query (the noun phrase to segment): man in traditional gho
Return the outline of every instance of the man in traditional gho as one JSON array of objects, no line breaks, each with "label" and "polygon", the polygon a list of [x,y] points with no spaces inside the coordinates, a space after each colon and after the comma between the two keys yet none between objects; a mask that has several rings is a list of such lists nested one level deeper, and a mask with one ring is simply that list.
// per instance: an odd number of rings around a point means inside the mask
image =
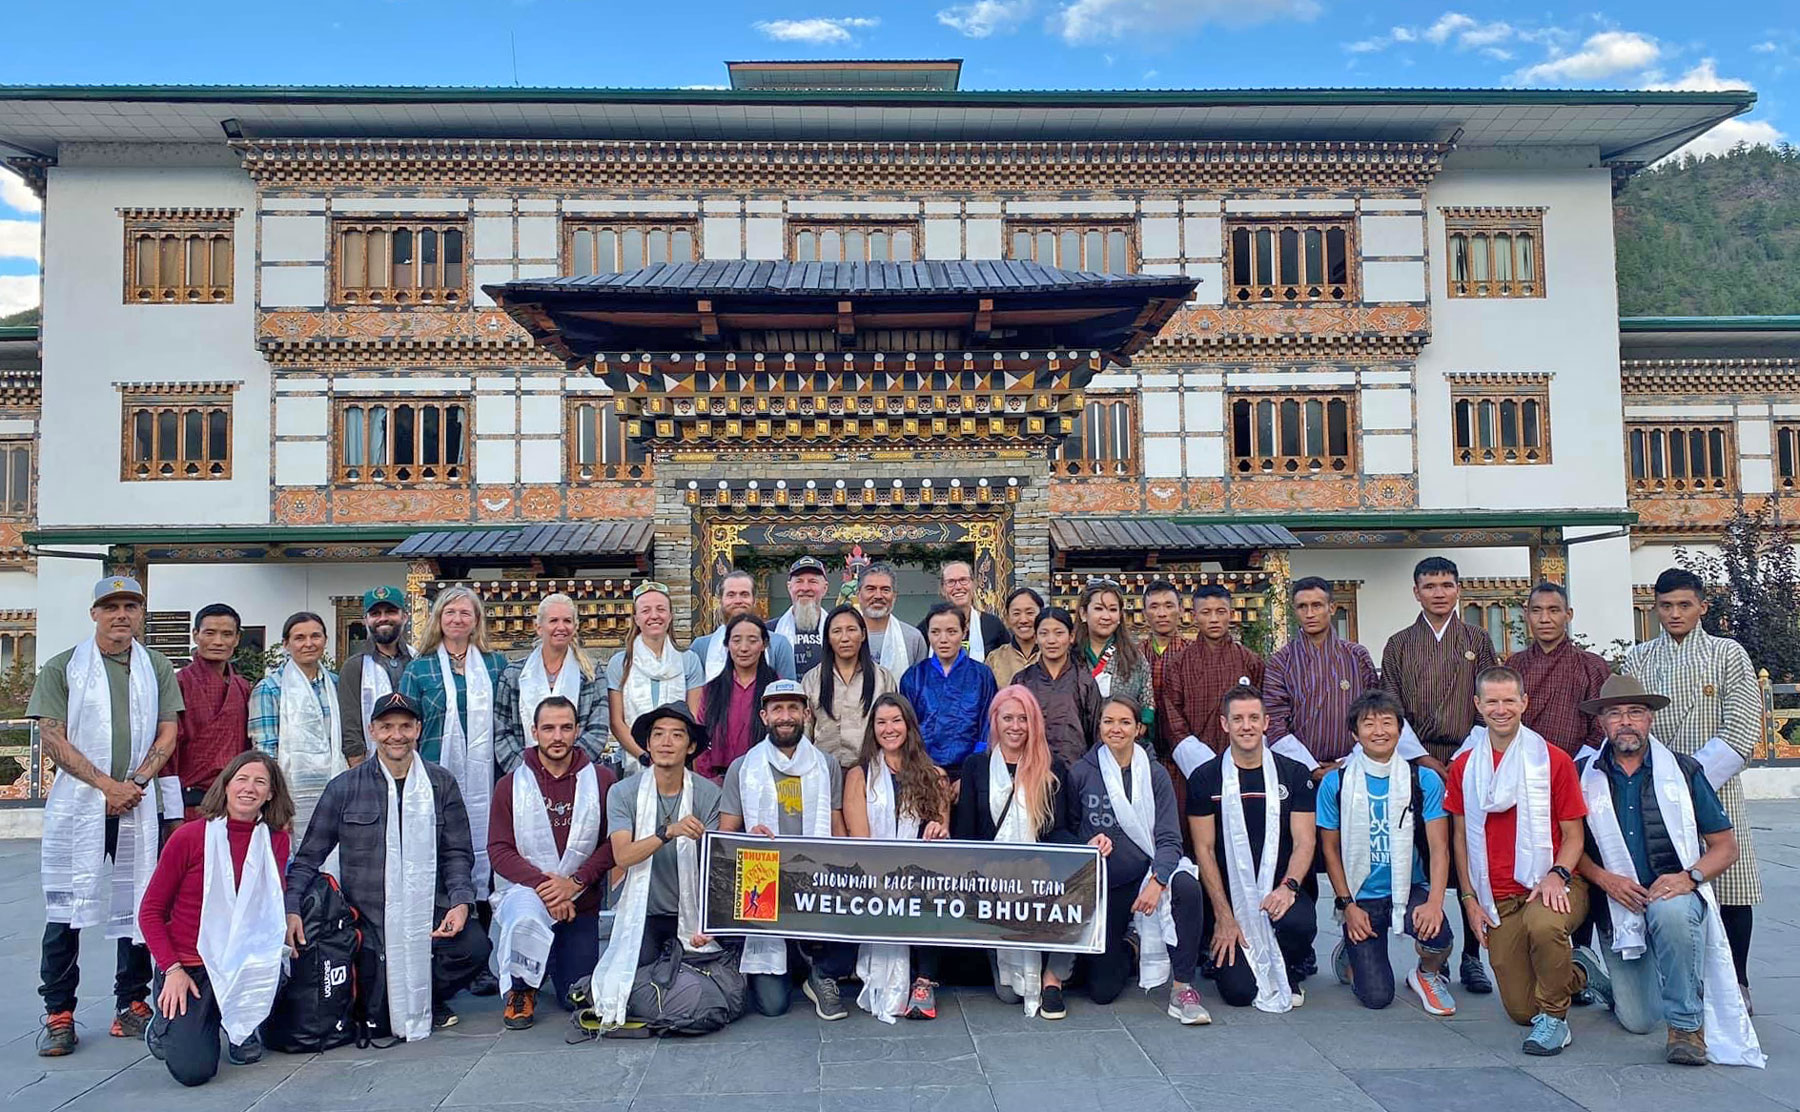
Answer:
[{"label": "man in traditional gho", "polygon": [[1268,736],[1275,751],[1312,765],[1315,782],[1339,765],[1357,745],[1357,736],[1350,725],[1349,708],[1365,693],[1378,687],[1379,677],[1367,648],[1338,636],[1333,623],[1333,591],[1329,580],[1308,576],[1294,582],[1291,589],[1292,609],[1301,633],[1268,658],[1262,690],[1269,717]]},{"label": "man in traditional gho", "polygon": [[1579,761],[1584,751],[1598,745],[1603,736],[1595,717],[1582,711],[1579,705],[1594,698],[1613,672],[1604,659],[1575,645],[1568,633],[1574,616],[1565,587],[1545,581],[1534,587],[1527,599],[1525,619],[1533,643],[1507,657],[1506,664],[1520,674],[1530,697],[1524,723]]},{"label": "man in traditional gho", "polygon": [[[693,640],[689,647],[700,659],[705,669],[705,680],[710,681],[727,668],[729,660],[722,634],[725,624],[739,614],[754,613],[756,606],[755,577],[748,571],[733,568],[721,578],[719,586],[720,624],[710,632]],[[771,631],[770,642],[765,657],[781,678],[798,679],[794,646],[787,636]]]},{"label": "man in traditional gho", "polygon": [[408,598],[400,588],[383,585],[366,590],[363,596],[364,624],[367,636],[361,650],[343,660],[338,678],[338,700],[342,722],[343,747],[349,765],[357,765],[368,756],[367,734],[372,707],[380,697],[398,690],[403,674],[415,655],[407,637]]},{"label": "man in traditional gho", "polygon": [[250,747],[248,728],[250,685],[231,664],[241,638],[241,620],[236,610],[220,602],[201,607],[194,619],[195,658],[175,675],[183,697],[184,709],[178,714],[176,746],[170,767],[181,783],[184,820],[198,818],[200,802],[224,768]]}]

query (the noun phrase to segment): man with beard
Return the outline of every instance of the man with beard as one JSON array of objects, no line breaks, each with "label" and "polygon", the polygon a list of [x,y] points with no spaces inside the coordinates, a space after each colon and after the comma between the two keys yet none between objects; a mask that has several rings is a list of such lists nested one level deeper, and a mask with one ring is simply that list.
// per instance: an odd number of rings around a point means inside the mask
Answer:
[{"label": "man with beard", "polygon": [[[998,616],[980,611],[974,607],[975,583],[972,565],[966,561],[955,560],[941,566],[941,597],[963,613],[965,621],[965,647],[971,660],[985,661],[987,652],[1006,643],[1009,636],[1005,624]],[[927,619],[918,624],[918,632],[928,636]]]},{"label": "man with beard", "polygon": [[395,586],[378,586],[363,593],[367,637],[362,650],[343,661],[337,682],[344,754],[350,767],[358,766],[368,755],[367,737],[373,705],[383,696],[399,689],[401,678],[415,654],[405,638],[408,621],[406,594]]},{"label": "man with beard", "polygon": [[827,573],[824,563],[811,556],[801,556],[790,565],[787,583],[792,606],[773,626],[774,633],[792,643],[794,660],[792,678],[803,676],[825,658],[822,600],[828,588]]},{"label": "man with beard", "polygon": [[[719,596],[721,615],[719,626],[709,633],[693,640],[689,649],[698,656],[705,668],[705,677],[709,682],[728,666],[729,660],[722,634],[725,625],[740,614],[752,613],[756,610],[755,579],[750,572],[733,568],[720,579]],[[797,679],[794,645],[787,636],[771,631],[769,644],[764,657],[781,678]]]},{"label": "man with beard", "polygon": [[857,599],[867,627],[867,643],[871,658],[899,680],[913,664],[925,658],[928,648],[924,636],[915,628],[892,619],[896,597],[897,571],[888,563],[874,563],[863,571],[857,586]]}]

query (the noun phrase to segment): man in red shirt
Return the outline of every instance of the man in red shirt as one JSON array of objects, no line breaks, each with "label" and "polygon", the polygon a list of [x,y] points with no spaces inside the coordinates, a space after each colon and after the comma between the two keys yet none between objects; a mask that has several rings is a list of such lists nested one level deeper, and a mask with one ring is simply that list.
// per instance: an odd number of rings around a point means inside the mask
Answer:
[{"label": "man in red shirt", "polygon": [[220,772],[238,755],[250,749],[248,730],[250,684],[231,665],[241,639],[241,621],[237,611],[225,603],[212,603],[197,612],[194,625],[194,658],[175,675],[186,707],[177,715],[177,738],[171,771],[181,779],[185,820],[197,818],[199,804]]},{"label": "man in red shirt", "polygon": [[1476,680],[1475,706],[1486,726],[1450,764],[1445,807],[1455,818],[1454,851],[1461,882],[1461,895],[1472,930],[1487,949],[1505,1011],[1515,1023],[1532,1027],[1522,1048],[1527,1055],[1556,1055],[1572,1041],[1566,1019],[1572,996],[1586,988],[1586,974],[1573,962],[1570,934],[1585,918],[1588,903],[1587,882],[1571,874],[1583,854],[1586,807],[1572,758],[1522,723],[1528,699],[1518,672],[1499,665],[1482,671]]}]

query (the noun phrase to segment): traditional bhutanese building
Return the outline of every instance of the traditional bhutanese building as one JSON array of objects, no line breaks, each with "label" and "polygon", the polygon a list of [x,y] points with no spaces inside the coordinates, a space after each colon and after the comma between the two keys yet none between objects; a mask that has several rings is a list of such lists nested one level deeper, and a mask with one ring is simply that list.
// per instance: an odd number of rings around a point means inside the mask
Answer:
[{"label": "traditional bhutanese building", "polygon": [[[5,615],[35,611],[38,644],[61,648],[86,630],[86,591],[102,563],[145,575],[166,648],[185,653],[184,616],[224,599],[269,643],[290,611],[324,612],[339,656],[359,634],[357,597],[371,583],[402,582],[421,596],[468,581],[494,605],[502,644],[524,643],[533,602],[553,588],[576,595],[590,642],[621,639],[632,581],[661,578],[704,630],[721,568],[748,564],[779,595],[786,561],[804,551],[839,565],[856,552],[905,564],[909,609],[922,610],[928,570],[954,555],[973,561],[986,607],[1019,582],[1071,596],[1091,574],[1231,584],[1246,615],[1279,637],[1284,584],[1308,574],[1339,583],[1341,628],[1375,647],[1414,616],[1409,567],[1426,552],[1453,556],[1469,578],[1468,613],[1505,641],[1524,584],[1539,577],[1569,581],[1584,633],[1599,643],[1632,635],[1634,590],[1667,548],[1631,532],[1708,520],[1739,491],[1707,487],[1704,505],[1631,462],[1657,421],[1720,430],[1745,497],[1792,484],[1792,405],[1747,397],[1792,369],[1649,352],[1666,335],[1629,325],[1622,388],[1611,207],[1616,182],[1752,105],[1749,93],[1496,90],[963,91],[955,62],[732,63],[729,90],[0,87],[0,149],[44,197],[43,434],[22,458],[36,474],[33,567],[0,572]],[[0,437],[23,433],[30,390],[8,369]]]}]

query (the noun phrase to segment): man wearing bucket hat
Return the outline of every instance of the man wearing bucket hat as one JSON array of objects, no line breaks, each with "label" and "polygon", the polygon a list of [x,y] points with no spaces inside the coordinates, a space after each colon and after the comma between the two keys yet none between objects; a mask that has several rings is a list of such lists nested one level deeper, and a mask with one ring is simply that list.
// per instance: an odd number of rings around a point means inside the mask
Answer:
[{"label": "man wearing bucket hat", "polygon": [[[845,837],[842,815],[842,767],[817,749],[805,734],[809,703],[802,684],[780,679],[765,687],[760,717],[767,731],[763,740],[727,768],[720,804],[720,830],[770,836]],[[797,953],[809,968],[802,990],[822,1020],[839,1020],[849,1015],[839,996],[838,980],[852,973],[858,948],[853,944],[837,942],[791,942],[782,938],[747,937],[741,967],[747,976],[753,1005],[762,1015],[783,1015],[791,1002],[790,955]]]},{"label": "man wearing bucket hat", "polygon": [[383,584],[363,592],[364,621],[367,637],[361,650],[344,661],[339,674],[339,702],[342,727],[342,747],[348,763],[353,767],[368,756],[367,740],[372,708],[379,698],[399,689],[402,676],[415,655],[407,637],[408,599],[403,589]]},{"label": "man wearing bucket hat", "polygon": [[1764,1061],[1739,988],[1711,883],[1738,858],[1737,840],[1729,819],[1699,760],[1672,751],[1652,733],[1653,717],[1671,703],[1667,697],[1647,691],[1634,676],[1614,676],[1606,680],[1597,697],[1580,703],[1581,714],[1594,715],[1606,738],[1582,773],[1581,786],[1588,809],[1587,849],[1577,868],[1607,898],[1599,932],[1605,959],[1582,946],[1574,957],[1587,971],[1589,985],[1629,1031],[1646,1034],[1660,1018],[1667,1024],[1666,1061],[1696,1067],[1709,1061],[1761,1067]]}]

